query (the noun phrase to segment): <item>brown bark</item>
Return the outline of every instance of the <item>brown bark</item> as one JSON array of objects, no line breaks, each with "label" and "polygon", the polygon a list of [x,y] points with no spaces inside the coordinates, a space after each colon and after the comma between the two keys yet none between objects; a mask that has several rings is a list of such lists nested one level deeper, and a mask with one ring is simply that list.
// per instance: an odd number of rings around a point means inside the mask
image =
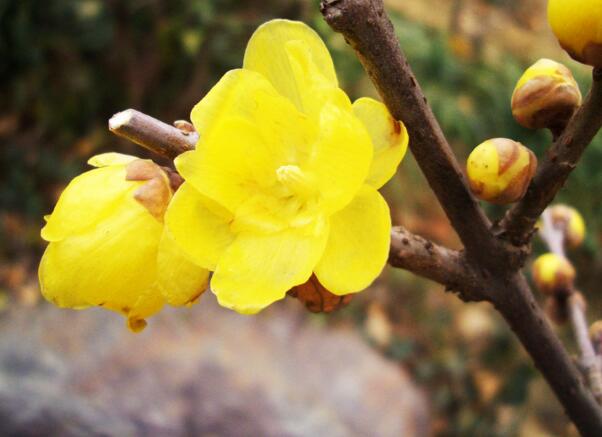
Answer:
[{"label": "brown bark", "polygon": [[[382,0],[322,0],[321,9],[327,22],[335,31],[340,32],[355,51],[393,116],[405,123],[410,134],[410,149],[466,248],[472,270],[478,273],[483,282],[482,299],[490,300],[506,320],[531,356],[582,435],[602,435],[602,412],[581,379],[578,371],[546,320],[542,311],[535,301],[526,280],[519,270],[526,252],[521,244],[513,248],[503,244],[493,233],[488,220],[469,191],[463,174],[400,48],[391,23],[385,13]],[[596,120],[595,109],[577,113],[577,120],[585,119]],[[595,128],[589,125],[584,133],[572,132],[585,142]],[[559,144],[572,146],[575,138],[564,135],[559,139]],[[567,175],[571,169],[547,170],[542,174]],[[574,153],[565,151],[568,159],[579,159]],[[573,121],[574,129],[584,128],[583,123]],[[585,108],[592,108],[591,96]],[[563,155],[560,167],[567,161]]]},{"label": "brown bark", "polygon": [[109,121],[109,130],[115,134],[125,138],[159,155],[172,159],[188,150],[192,150],[195,146],[199,135],[195,132],[188,132],[169,125],[133,109],[129,109],[114,115]]}]

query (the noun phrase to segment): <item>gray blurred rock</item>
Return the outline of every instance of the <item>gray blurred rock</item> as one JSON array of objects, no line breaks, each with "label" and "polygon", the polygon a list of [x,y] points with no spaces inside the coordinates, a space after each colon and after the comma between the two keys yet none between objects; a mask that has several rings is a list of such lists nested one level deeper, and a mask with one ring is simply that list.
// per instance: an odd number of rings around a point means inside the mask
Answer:
[{"label": "gray blurred rock", "polygon": [[353,330],[320,326],[321,319],[307,316],[296,301],[275,305],[258,316],[242,316],[218,307],[212,296],[207,296],[191,310],[167,310],[149,321],[149,327],[139,335],[128,333],[120,317],[100,310],[78,312],[58,309],[47,305],[32,309],[20,309],[3,316],[0,322],[0,435],[28,436],[301,436],[422,436],[428,434],[428,418],[425,398],[399,367],[385,360],[363,342]]}]

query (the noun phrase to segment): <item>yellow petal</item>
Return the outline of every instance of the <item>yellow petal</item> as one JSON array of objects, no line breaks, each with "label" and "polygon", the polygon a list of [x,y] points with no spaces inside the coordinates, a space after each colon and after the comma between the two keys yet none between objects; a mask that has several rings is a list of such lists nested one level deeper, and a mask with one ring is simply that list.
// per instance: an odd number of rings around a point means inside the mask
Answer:
[{"label": "yellow petal", "polygon": [[229,221],[222,216],[218,215],[208,207],[207,199],[196,191],[189,183],[185,182],[177,191],[171,201],[165,216],[165,223],[174,239],[180,247],[197,265],[211,270],[215,269],[219,258],[234,238],[229,228]]},{"label": "yellow petal", "polygon": [[109,152],[102,154],[96,155],[92,157],[88,160],[88,164],[94,167],[102,167],[116,165],[125,165],[131,162],[140,159],[135,156],[113,152]]},{"label": "yellow petal", "polygon": [[379,193],[372,186],[364,185],[352,202],[344,209],[333,215],[330,219],[330,235],[325,251],[316,268],[315,273],[321,283],[331,292],[338,295],[343,295],[361,291],[370,285],[381,272],[387,261],[389,250],[391,223],[388,205]]},{"label": "yellow petal", "polygon": [[328,234],[328,228],[325,221],[299,228],[290,228],[280,232],[266,235],[245,233],[239,234],[234,242],[226,251],[220,260],[211,282],[211,289],[216,295],[220,304],[244,314],[253,314],[285,296],[286,292],[296,285],[302,284],[308,280],[324,249]]},{"label": "yellow petal", "polygon": [[374,149],[374,153],[371,168],[366,183],[378,189],[384,185],[395,173],[406,152],[409,140],[408,134],[404,124],[396,120],[392,117],[384,104],[370,98],[361,98],[353,103],[354,114],[361,120],[370,135]]},{"label": "yellow petal", "polygon": [[70,236],[60,241],[51,243],[46,250],[40,265],[39,276],[42,293],[46,299],[61,307],[76,308],[84,308],[88,306],[100,306],[128,315],[133,311],[132,318],[141,319],[149,316],[160,309],[163,301],[158,298],[159,292],[154,285],[156,274],[156,253],[163,227],[144,208],[131,198],[121,204],[111,215],[88,232]]},{"label": "yellow petal", "polygon": [[136,333],[142,331],[147,325],[146,318],[160,311],[166,302],[157,285],[153,285],[142,291],[131,310],[123,315],[127,316],[126,324],[131,331]]},{"label": "yellow petal", "polygon": [[125,180],[125,170],[123,166],[109,166],[88,171],[74,178],[64,190],[41,233],[42,238],[48,241],[58,241],[70,235],[74,235],[89,230],[99,222],[109,216],[127,196],[131,197],[133,192],[140,184],[139,182],[130,182]]},{"label": "yellow petal", "polygon": [[189,305],[195,303],[203,292],[207,289],[209,277],[209,271],[197,265],[184,253],[175,240],[168,228],[165,228],[159,245],[159,249],[157,257],[158,271],[157,284],[164,298],[170,305],[177,306]]},{"label": "yellow petal", "polygon": [[244,68],[259,72],[269,80],[280,93],[294,103],[297,108],[305,112],[309,112],[314,104],[313,99],[321,96],[314,93],[319,89],[325,90],[338,88],[338,83],[332,59],[325,45],[317,33],[301,22],[278,19],[266,23],[257,29],[248,43],[244,60]]},{"label": "yellow petal", "polygon": [[320,136],[311,155],[303,168],[315,176],[319,191],[325,203],[326,210],[330,213],[340,210],[351,201],[366,179],[371,164],[373,151],[371,141],[367,131],[359,120],[352,113],[342,110],[337,106],[332,104],[327,104],[322,110],[320,120]]},{"label": "yellow petal", "polygon": [[292,136],[293,140],[301,132],[307,130],[305,118],[289,101],[278,93],[266,78],[254,71],[238,69],[227,72],[210,91],[193,109],[191,113],[191,119],[197,131],[201,132],[200,139],[200,146],[207,142],[211,142],[213,132],[219,128],[223,120],[234,117],[245,119],[257,125],[260,132],[268,138],[280,138],[286,140]]}]

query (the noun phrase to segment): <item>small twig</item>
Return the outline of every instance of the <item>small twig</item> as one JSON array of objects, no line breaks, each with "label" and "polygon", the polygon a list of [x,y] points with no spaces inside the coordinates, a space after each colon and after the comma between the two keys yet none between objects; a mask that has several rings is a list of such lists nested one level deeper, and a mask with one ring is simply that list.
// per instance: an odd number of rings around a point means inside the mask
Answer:
[{"label": "small twig", "polygon": [[404,269],[441,284],[448,290],[456,292],[463,301],[481,301],[486,299],[486,292],[483,288],[483,281],[472,270],[466,261],[464,253],[440,246],[399,226],[394,228],[393,227],[389,260],[391,266]]},{"label": "small twig", "polygon": [[573,294],[568,300],[569,310],[571,320],[575,336],[580,352],[580,363],[583,369],[592,392],[600,404],[602,404],[602,369],[601,364],[597,357],[592,343],[589,336],[587,320],[585,314],[585,309],[582,302]]},{"label": "small twig", "polygon": [[508,212],[500,224],[500,229],[508,240],[518,246],[528,243],[531,236],[534,225],[545,209],[552,201],[578,163],[584,152],[602,126],[602,69],[594,70],[592,88],[584,103],[571,120],[564,131],[554,143],[548,152],[523,199],[512,208]]},{"label": "small twig", "polygon": [[[580,363],[593,394],[602,405],[602,368],[598,359],[592,342],[589,335],[585,304],[583,300],[575,291],[573,287],[570,288],[570,297],[563,301],[568,307],[568,313],[570,316],[571,324],[580,353]],[[566,259],[565,250],[565,230],[554,224],[549,209],[546,209],[542,215],[542,226],[539,232],[541,238],[548,247],[551,252]]]},{"label": "small twig", "polygon": [[109,121],[109,130],[115,134],[125,138],[159,155],[173,160],[176,156],[194,148],[199,138],[197,132],[186,132],[133,109],[129,109],[114,115]]}]

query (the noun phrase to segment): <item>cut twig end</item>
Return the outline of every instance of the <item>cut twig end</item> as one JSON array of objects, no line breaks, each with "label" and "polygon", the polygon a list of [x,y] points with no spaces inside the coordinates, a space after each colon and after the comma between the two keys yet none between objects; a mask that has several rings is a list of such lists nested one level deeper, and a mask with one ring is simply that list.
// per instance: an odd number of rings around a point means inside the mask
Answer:
[{"label": "cut twig end", "polygon": [[118,113],[112,116],[109,120],[109,130],[114,131],[118,130],[124,126],[129,124],[134,116],[134,109],[128,109]]}]

